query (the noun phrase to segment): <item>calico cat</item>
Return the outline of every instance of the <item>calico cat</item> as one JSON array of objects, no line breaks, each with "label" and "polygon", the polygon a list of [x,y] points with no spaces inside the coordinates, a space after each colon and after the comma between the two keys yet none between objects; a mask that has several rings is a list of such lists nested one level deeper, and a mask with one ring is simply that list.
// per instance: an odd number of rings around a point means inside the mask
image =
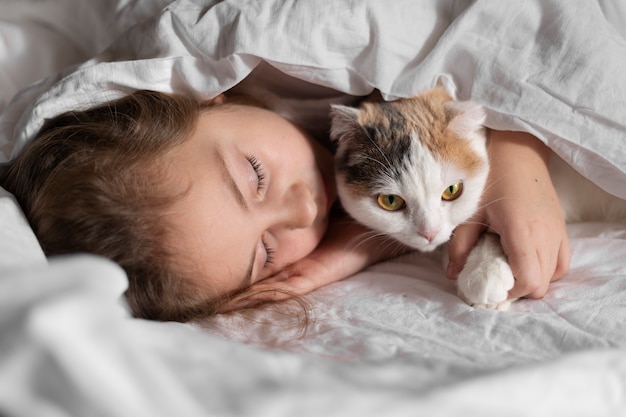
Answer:
[{"label": "calico cat", "polygon": [[[478,209],[489,171],[489,164],[486,146],[485,111],[478,103],[456,101],[440,86],[413,97],[389,102],[364,102],[357,108],[334,104],[331,110],[331,138],[336,144],[336,174],[339,197],[344,208],[353,218],[377,232],[383,233],[418,251],[429,252],[447,242],[456,227],[470,218]],[[478,307],[504,310],[509,307],[508,292],[514,285],[514,277],[496,235],[486,233],[478,242],[457,280],[458,295],[469,304]],[[551,161],[550,172],[566,216],[566,220],[626,220],[626,202],[609,195],[581,176],[556,156]],[[604,206],[602,212],[588,206],[590,202]],[[597,219],[592,216],[580,217],[583,210],[588,214],[598,213]],[[597,198],[580,200],[581,195],[588,197],[592,191]],[[589,191],[581,194],[581,187],[587,187]]]}]

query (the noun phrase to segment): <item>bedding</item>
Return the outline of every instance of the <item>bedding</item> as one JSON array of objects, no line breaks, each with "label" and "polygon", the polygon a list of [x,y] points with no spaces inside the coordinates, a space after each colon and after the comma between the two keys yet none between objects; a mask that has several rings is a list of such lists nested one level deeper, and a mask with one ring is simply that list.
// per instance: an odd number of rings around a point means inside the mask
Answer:
[{"label": "bedding", "polygon": [[[126,415],[147,416],[295,416],[517,415],[626,416],[626,225],[590,223],[568,225],[573,257],[570,272],[540,300],[520,300],[507,312],[476,310],[461,302],[433,256],[412,253],[374,266],[307,296],[312,315],[304,332],[299,325],[297,305],[291,315],[273,307],[237,312],[187,324],[150,322],[131,318],[120,297],[128,283],[122,270],[107,260],[84,254],[46,259],[13,196],[0,192],[0,414],[4,416]],[[620,1],[561,1],[529,0],[524,2],[456,1],[297,0],[157,1],[19,0],[0,3],[0,162],[10,161],[33,136],[45,119],[64,110],[96,104],[140,88],[180,92],[207,99],[235,86],[253,92],[261,88],[284,98],[281,105],[300,123],[324,131],[329,102],[346,102],[377,89],[388,99],[411,95],[441,81],[460,98],[479,100],[488,110],[488,127],[532,132],[587,178],[619,197],[626,198],[626,5]]]}]

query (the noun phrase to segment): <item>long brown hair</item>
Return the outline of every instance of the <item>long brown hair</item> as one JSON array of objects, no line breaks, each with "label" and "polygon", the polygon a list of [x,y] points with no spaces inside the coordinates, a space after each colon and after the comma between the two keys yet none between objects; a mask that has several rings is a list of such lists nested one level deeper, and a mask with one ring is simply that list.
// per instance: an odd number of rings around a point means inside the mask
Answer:
[{"label": "long brown hair", "polygon": [[162,214],[185,191],[175,192],[162,173],[168,151],[181,144],[192,132],[200,114],[222,100],[199,102],[184,96],[145,91],[139,91],[122,98],[84,111],[70,111],[47,121],[35,139],[12,164],[2,179],[2,185],[17,197],[47,256],[80,252],[99,254],[121,265],[129,277],[129,286],[125,294],[128,303],[135,316],[149,319],[185,321],[213,314],[219,311],[229,299],[196,291],[192,281],[178,265],[171,249],[164,242],[169,227]]}]

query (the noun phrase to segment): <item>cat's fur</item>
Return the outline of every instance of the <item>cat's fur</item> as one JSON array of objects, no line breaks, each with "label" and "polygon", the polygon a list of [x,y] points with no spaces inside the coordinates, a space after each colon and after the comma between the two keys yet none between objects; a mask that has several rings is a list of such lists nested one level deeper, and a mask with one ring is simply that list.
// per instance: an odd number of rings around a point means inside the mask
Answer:
[{"label": "cat's fur", "polygon": [[[455,101],[441,86],[413,97],[389,102],[364,102],[358,108],[336,105],[331,110],[331,138],[336,144],[336,173],[339,196],[343,206],[353,218],[374,230],[387,235],[415,249],[428,252],[448,241],[454,229],[467,220],[478,210],[489,171],[484,124],[485,110],[477,103]],[[514,283],[514,278],[496,235],[485,234],[471,253],[457,281],[458,294],[470,305],[490,308],[507,309],[510,303],[507,296]],[[567,220],[622,220],[626,218],[626,202],[609,195],[573,171],[568,165],[555,157],[550,169]],[[383,209],[381,204],[389,208],[389,198],[379,205],[378,198],[392,194],[391,201],[397,205],[397,195],[404,199],[404,207],[393,212]],[[597,197],[588,208],[590,199],[580,202],[580,186],[588,187]],[[447,201],[441,197],[445,191],[456,190],[461,182],[463,188],[456,199]]]}]

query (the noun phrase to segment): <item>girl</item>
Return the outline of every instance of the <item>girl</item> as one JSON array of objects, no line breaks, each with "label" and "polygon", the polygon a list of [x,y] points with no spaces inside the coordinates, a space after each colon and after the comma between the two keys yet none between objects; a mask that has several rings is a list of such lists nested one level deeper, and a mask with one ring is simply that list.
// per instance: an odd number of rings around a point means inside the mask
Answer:
[{"label": "girl", "polygon": [[[151,319],[186,321],[259,302],[298,296],[352,274],[373,263],[404,252],[404,248],[383,243],[377,238],[369,239],[365,228],[348,221],[332,208],[336,198],[332,155],[299,127],[249,99],[221,95],[211,101],[199,103],[182,96],[140,91],[90,110],[65,113],[47,122],[30,146],[12,163],[1,184],[18,198],[47,255],[80,252],[96,253],[118,262],[128,274],[129,286],[125,295],[135,316]],[[550,281],[561,278],[569,265],[569,249],[560,207],[546,169],[547,148],[530,135],[495,131],[490,150],[494,168],[486,202],[498,200],[499,204],[485,204],[474,225],[460,227],[451,243],[449,277],[454,279],[466,257],[485,225],[500,235],[513,269],[520,272],[510,297],[543,297]]]},{"label": "girl", "polygon": [[[318,245],[328,226],[331,208],[335,198],[332,155],[294,125],[254,102],[220,97],[201,104],[182,96],[140,91],[119,100],[85,111],[67,113],[48,121],[31,145],[18,157],[7,173],[2,185],[18,198],[45,252],[50,255],[78,252],[97,253],[120,264],[129,275],[128,302],[135,315],[151,319],[184,321],[222,311],[244,295],[249,287],[308,254]],[[360,258],[352,265],[343,263],[333,279],[341,278],[386,255],[368,250],[365,244],[347,257]],[[340,233],[341,229],[360,229],[342,222],[336,231],[348,238],[351,233]]]}]

